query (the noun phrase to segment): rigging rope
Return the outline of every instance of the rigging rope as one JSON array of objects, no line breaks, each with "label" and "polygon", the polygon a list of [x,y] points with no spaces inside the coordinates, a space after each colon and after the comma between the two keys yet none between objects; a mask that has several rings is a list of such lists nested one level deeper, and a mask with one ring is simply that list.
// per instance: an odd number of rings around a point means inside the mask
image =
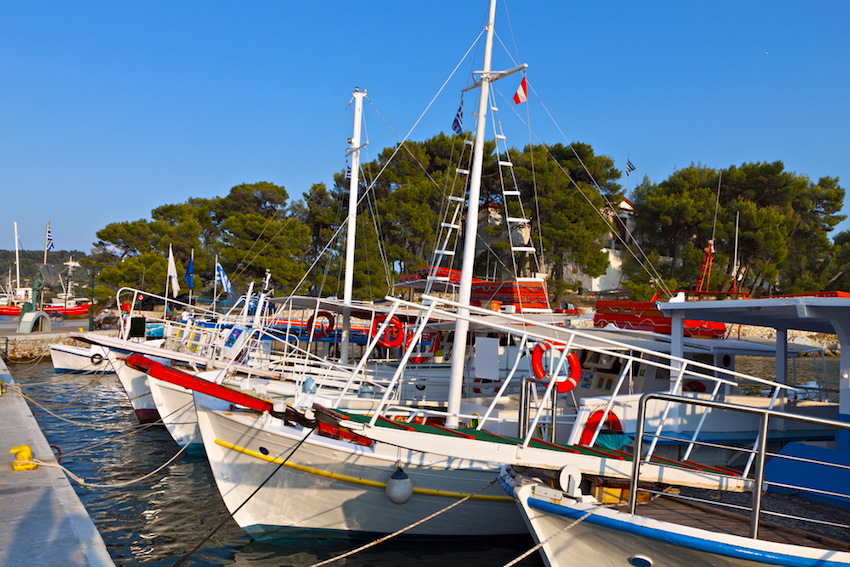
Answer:
[{"label": "rigging rope", "polygon": [[[643,259],[639,258],[633,249],[620,235],[618,230],[608,218],[599,211],[577,183],[551,153],[548,147],[537,135],[533,134],[550,157],[570,182],[609,228],[611,232],[625,247],[654,282],[665,292],[670,292],[661,276],[649,260],[647,255],[635,238],[631,237],[632,243],[638,250]],[[602,191],[595,179],[574,148],[566,139],[566,137],[550,112],[534,89],[533,85],[529,85],[529,87],[565,140],[567,146],[571,149],[593,184],[612,212],[616,215],[616,210]],[[500,92],[503,99],[507,100],[504,95]],[[521,117],[517,114],[518,118],[522,121]]]}]

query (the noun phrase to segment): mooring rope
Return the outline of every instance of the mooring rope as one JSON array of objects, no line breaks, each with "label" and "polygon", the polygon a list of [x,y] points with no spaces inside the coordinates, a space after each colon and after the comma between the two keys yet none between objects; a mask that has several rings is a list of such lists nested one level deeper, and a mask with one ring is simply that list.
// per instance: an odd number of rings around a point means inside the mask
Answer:
[{"label": "mooring rope", "polygon": [[101,442],[69,452],[64,456],[68,456],[83,452],[102,446],[122,438],[140,433],[152,427],[163,425],[163,419],[182,411],[193,403],[192,400],[156,421],[139,426],[133,426],[133,429],[122,434],[113,436]]},{"label": "mooring rope", "polygon": [[367,544],[338,556],[329,559],[312,565],[311,567],[318,567],[332,563],[344,558],[355,554],[393,538],[443,513],[468,500],[494,484],[500,479],[497,477],[486,485],[474,493],[470,494],[446,507],[391,534],[387,535]]},{"label": "mooring rope", "polygon": [[179,457],[188,447],[197,435],[197,431],[192,437],[187,444],[182,447],[174,456],[162,465],[153,471],[141,477],[129,481],[111,484],[101,484],[89,483],[84,480],[73,473],[65,467],[58,463],[47,462],[36,459],[21,462],[31,462],[41,466],[57,468],[61,469],[71,478],[83,486],[90,488],[123,488],[137,483],[147,479],[159,472]]},{"label": "mooring rope", "polygon": [[591,509],[585,514],[573,522],[534,546],[513,560],[503,566],[504,567],[511,567],[515,565],[519,562],[538,550],[544,545],[554,538],[568,531],[581,522],[600,509],[606,507],[604,504]]}]

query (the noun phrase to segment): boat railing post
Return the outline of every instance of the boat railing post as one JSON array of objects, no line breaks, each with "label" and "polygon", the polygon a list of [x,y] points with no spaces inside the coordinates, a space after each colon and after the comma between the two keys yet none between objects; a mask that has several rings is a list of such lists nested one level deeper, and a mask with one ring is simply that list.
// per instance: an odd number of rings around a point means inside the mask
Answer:
[{"label": "boat railing post", "polygon": [[756,456],[756,465],[753,488],[752,509],[750,532],[750,538],[757,539],[758,535],[761,500],[764,481],[764,469],[767,441],[769,413],[765,412],[760,419],[760,427],[758,440],[757,442],[758,448]]},{"label": "boat railing post", "polygon": [[637,419],[635,427],[635,434],[633,455],[632,474],[630,481],[629,504],[629,514],[635,514],[637,501],[637,493],[639,485],[639,471],[642,449],[642,440],[644,432],[644,422],[647,402],[651,395],[650,393],[642,396],[639,402]]}]

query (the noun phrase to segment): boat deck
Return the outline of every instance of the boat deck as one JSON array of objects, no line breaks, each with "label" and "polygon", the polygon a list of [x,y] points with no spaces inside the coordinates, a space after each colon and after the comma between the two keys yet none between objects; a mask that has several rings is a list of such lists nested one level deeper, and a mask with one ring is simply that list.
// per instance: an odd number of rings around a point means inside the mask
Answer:
[{"label": "boat deck", "polygon": [[[662,495],[651,502],[637,506],[636,512],[639,516],[719,533],[726,533],[746,537],[750,535],[750,516],[706,503],[696,503]],[[798,520],[793,521],[784,517],[775,521],[766,520],[764,515],[759,525],[758,539],[837,551],[850,551],[850,530],[835,527],[812,524]],[[800,516],[811,516],[814,509],[819,508],[822,514],[827,516],[836,514],[835,508],[797,498],[793,505],[800,509],[795,513]],[[787,509],[788,505],[787,500],[783,498],[780,506]],[[839,510],[839,515],[850,516],[850,511]],[[770,493],[766,493],[765,499],[770,500]],[[780,525],[777,521],[782,521],[788,525]],[[829,512],[823,508],[833,508]],[[749,496],[741,493],[741,497]],[[839,519],[833,517],[832,521]],[[814,533],[815,528],[819,533]]]}]

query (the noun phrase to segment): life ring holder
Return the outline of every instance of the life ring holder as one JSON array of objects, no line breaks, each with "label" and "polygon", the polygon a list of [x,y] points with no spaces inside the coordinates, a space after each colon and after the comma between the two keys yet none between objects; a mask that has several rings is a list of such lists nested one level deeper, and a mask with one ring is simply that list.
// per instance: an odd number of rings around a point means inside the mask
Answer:
[{"label": "life ring holder", "polygon": [[[327,337],[334,327],[334,319],[332,314],[327,311],[319,311],[313,315],[311,315],[307,322],[307,328],[312,330],[312,339],[319,339]],[[327,321],[327,325],[320,326],[318,330],[313,328],[315,319],[323,318]]]},{"label": "life ring holder", "polygon": [[[414,364],[421,364],[430,361],[439,348],[440,346],[440,336],[438,331],[424,331],[420,337],[420,341],[430,341],[430,348],[426,351],[418,351],[418,356],[410,356],[409,361]],[[412,339],[414,335],[412,334],[406,337],[404,342],[405,350],[409,349]]]},{"label": "life ring holder", "polygon": [[[400,346],[405,340],[403,325],[399,319],[393,316],[390,320],[383,334],[378,339],[378,344],[385,348],[394,348]],[[377,336],[380,325],[386,320],[387,315],[379,315],[373,319],[370,330],[370,334],[373,338]]]},{"label": "life ring holder", "polygon": [[99,353],[95,353],[91,355],[90,360],[92,364],[96,366],[102,363],[104,359],[103,355]]},{"label": "life ring holder", "polygon": [[[567,356],[567,361],[569,365],[569,372],[565,380],[558,380],[556,388],[558,393],[567,393],[574,389],[578,384],[581,373],[581,365],[578,357],[575,352],[570,352]],[[543,356],[545,352],[552,348],[552,344],[543,342],[544,343],[537,343],[532,352],[531,367],[536,378],[543,380],[548,380],[549,376],[543,366]]]}]

